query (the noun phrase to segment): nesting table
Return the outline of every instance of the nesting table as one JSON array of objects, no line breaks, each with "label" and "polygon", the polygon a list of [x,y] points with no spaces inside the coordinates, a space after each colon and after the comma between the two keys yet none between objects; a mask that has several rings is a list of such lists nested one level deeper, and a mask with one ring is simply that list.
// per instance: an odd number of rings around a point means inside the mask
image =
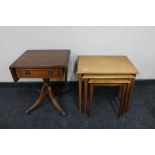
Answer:
[{"label": "nesting table", "polygon": [[28,50],[23,54],[10,66],[10,70],[12,74],[14,81],[16,82],[21,78],[39,78],[43,79],[43,85],[38,98],[35,103],[24,112],[28,113],[40,106],[46,96],[49,96],[50,99],[57,111],[63,116],[67,115],[66,114],[56,99],[54,95],[52,87],[50,85],[49,80],[54,78],[58,79],[62,79],[64,78],[66,82],[67,80],[67,75],[68,63],[70,54],[70,50],[65,49],[63,50]]},{"label": "nesting table", "polygon": [[[119,117],[125,113],[128,110],[129,104],[130,99],[133,91],[135,79],[138,72],[138,71],[128,58],[125,56],[94,56],[87,55],[83,56],[79,56],[78,58],[77,65],[77,72],[78,76],[79,98],[78,109],[80,113],[82,110],[82,101],[83,103],[82,96],[83,82],[81,81],[84,81],[84,112],[86,115],[87,111],[87,105],[89,105],[88,114],[91,115],[92,113],[92,102],[93,90],[94,86],[119,86],[121,89],[121,95],[120,106],[118,114]],[[87,104],[88,100],[88,95],[89,97],[89,104]],[[89,96],[88,94],[89,91]]]}]

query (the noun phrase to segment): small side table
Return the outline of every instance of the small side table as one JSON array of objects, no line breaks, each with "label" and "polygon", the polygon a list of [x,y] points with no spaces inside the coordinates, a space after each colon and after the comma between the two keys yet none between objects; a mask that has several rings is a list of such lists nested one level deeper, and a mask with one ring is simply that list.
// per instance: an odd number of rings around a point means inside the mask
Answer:
[{"label": "small side table", "polygon": [[[119,116],[123,115],[127,110],[129,106],[129,102],[133,91],[135,79],[137,74],[138,74],[138,71],[128,58],[125,56],[102,56],[104,55],[96,56],[87,55],[83,56],[79,56],[78,59],[77,66],[77,70],[79,85],[79,101],[78,108],[80,113],[82,110],[82,82],[84,79],[84,111],[86,114],[87,96],[88,90],[87,86],[89,82],[90,88],[90,94],[89,99],[90,97],[89,106],[89,113],[91,113],[91,111],[92,97],[93,86],[98,85],[98,86],[107,85],[113,86],[117,84],[118,85],[117,83],[121,84],[128,80],[127,87],[124,92],[122,98],[123,98],[121,102],[121,108],[119,111]],[[109,80],[112,80],[110,84]],[[121,79],[122,83],[119,83]]]},{"label": "small side table", "polygon": [[41,104],[46,96],[50,96],[49,97],[57,111],[63,116],[67,115],[66,114],[55,98],[52,88],[49,83],[49,80],[54,78],[58,79],[62,79],[65,78],[65,82],[67,81],[67,77],[68,63],[70,54],[70,50],[65,49],[67,50],[28,50],[23,54],[10,66],[10,70],[13,78],[16,83],[20,78],[39,78],[43,79],[43,85],[39,96],[35,103],[25,111],[26,115],[32,111],[41,105]]}]

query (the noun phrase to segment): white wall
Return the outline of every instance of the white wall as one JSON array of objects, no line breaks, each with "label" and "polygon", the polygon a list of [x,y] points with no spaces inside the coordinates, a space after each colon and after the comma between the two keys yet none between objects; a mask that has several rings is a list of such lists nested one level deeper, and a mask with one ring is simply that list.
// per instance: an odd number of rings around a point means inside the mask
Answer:
[{"label": "white wall", "polygon": [[127,55],[136,66],[140,73],[137,78],[142,79],[155,79],[155,27],[103,27],[88,27],[90,26],[83,27],[79,27],[70,26],[66,27],[0,27],[0,82],[8,82],[13,80],[9,71],[9,65],[27,49],[61,49],[66,48],[71,50],[71,57],[69,65],[69,73],[68,80],[74,80],[76,76],[72,73],[77,55],[85,54],[94,55],[92,54],[112,55],[110,54],[119,55]]}]

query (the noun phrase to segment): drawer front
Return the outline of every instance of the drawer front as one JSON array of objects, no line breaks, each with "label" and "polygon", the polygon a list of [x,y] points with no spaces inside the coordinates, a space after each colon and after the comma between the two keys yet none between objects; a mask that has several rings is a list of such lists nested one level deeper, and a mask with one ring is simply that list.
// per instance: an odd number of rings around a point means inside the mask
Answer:
[{"label": "drawer front", "polygon": [[18,78],[63,78],[64,76],[64,70],[62,69],[16,69],[16,73]]}]

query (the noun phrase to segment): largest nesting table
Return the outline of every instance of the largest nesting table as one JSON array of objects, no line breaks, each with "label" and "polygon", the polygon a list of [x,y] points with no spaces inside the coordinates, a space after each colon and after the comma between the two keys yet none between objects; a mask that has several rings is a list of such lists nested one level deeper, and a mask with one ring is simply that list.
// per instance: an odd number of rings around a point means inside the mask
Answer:
[{"label": "largest nesting table", "polygon": [[53,92],[52,88],[49,83],[49,80],[54,78],[59,79],[63,79],[64,77],[66,82],[67,80],[67,75],[68,63],[70,54],[70,50],[28,50],[22,54],[10,67],[10,70],[12,74],[14,81],[16,82],[21,78],[39,78],[43,79],[43,85],[40,94],[38,98],[34,104],[25,111],[25,113],[29,113],[30,112],[39,106],[42,102],[46,95],[48,95],[54,106],[59,113],[63,116],[67,115],[66,114],[56,99]]},{"label": "largest nesting table", "polygon": [[[85,104],[86,106],[87,98],[87,93],[88,89],[87,86],[89,82],[92,87],[91,83],[95,85],[100,85],[103,81],[105,85],[116,85],[121,84],[120,81],[125,80],[129,80],[125,83],[127,83],[126,89],[125,89],[123,98],[124,98],[122,102],[124,102],[121,110],[122,110],[120,114],[121,116],[127,110],[129,106],[129,102],[133,91],[135,79],[138,72],[138,71],[128,58],[127,56],[102,56],[104,55],[98,56],[93,56],[87,55],[83,56],[79,56],[78,58],[77,65],[78,83],[79,91],[79,98],[78,109],[80,113],[82,110],[82,101],[83,103],[82,96],[82,81],[84,81],[84,106]],[[85,105],[84,109],[86,113],[86,108]],[[112,84],[108,82],[110,81],[108,80],[112,81]]]}]

